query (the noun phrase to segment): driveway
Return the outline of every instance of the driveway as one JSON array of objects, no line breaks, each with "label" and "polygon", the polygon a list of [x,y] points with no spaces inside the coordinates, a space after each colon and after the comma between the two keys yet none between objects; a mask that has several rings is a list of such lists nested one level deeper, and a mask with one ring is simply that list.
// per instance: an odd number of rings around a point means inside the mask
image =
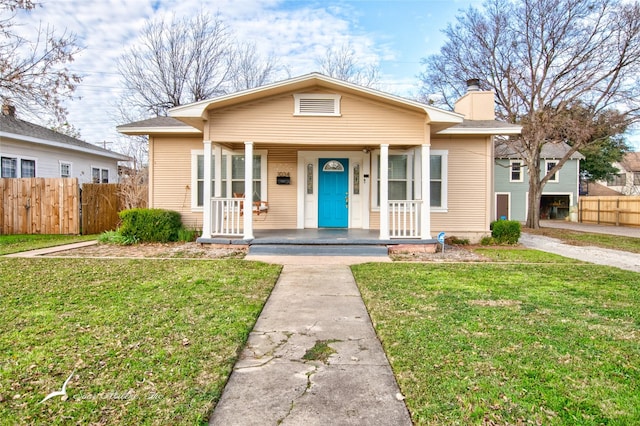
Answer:
[{"label": "driveway", "polygon": [[[560,255],[566,257],[607,266],[612,266],[640,273],[640,254],[589,246],[575,246],[564,243],[560,240],[553,238],[523,233],[519,242],[526,247]],[[587,232],[636,237],[640,239],[640,228],[606,226],[554,221],[541,221],[541,227],[559,228]]]}]

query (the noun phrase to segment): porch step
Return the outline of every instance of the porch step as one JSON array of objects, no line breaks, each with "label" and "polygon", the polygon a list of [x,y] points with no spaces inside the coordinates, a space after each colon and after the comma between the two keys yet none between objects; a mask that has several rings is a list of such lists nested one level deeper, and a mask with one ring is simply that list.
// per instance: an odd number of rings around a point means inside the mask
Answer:
[{"label": "porch step", "polygon": [[307,256],[388,256],[388,248],[385,246],[375,245],[297,245],[293,244],[279,245],[260,244],[258,245],[250,245],[248,254],[253,255]]}]

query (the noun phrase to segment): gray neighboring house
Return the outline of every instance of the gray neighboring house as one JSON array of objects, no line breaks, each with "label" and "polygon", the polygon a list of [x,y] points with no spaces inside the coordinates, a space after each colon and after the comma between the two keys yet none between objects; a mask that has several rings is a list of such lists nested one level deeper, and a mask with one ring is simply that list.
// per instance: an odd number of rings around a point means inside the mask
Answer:
[{"label": "gray neighboring house", "polygon": [[129,157],[31,123],[18,119],[15,115],[15,108],[4,105],[0,114],[0,141],[1,173],[0,178],[26,178],[33,177],[54,178],[65,177],[78,178],[78,183],[116,183],[118,179],[118,161],[130,161]]},{"label": "gray neighboring house", "polygon": [[[510,220],[525,221],[528,213],[529,178],[526,165],[517,149],[501,141],[496,141],[494,155],[495,160],[494,175],[495,205],[496,219],[506,218]],[[564,219],[568,217],[571,208],[578,206],[580,160],[584,159],[583,155],[576,151],[564,165],[547,183],[543,189],[540,209],[541,219]],[[546,175],[546,171],[552,169],[570,148],[567,144],[563,143],[548,143],[543,145],[541,153],[541,173]]]}]

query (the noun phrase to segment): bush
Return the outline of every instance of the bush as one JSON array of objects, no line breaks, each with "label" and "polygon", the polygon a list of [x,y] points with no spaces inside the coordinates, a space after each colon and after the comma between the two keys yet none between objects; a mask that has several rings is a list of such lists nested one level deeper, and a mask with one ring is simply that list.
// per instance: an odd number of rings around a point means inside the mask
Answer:
[{"label": "bush", "polygon": [[493,237],[489,236],[486,236],[481,239],[480,244],[483,246],[496,245],[496,241]]},{"label": "bush", "polygon": [[131,238],[135,238],[141,242],[169,242],[178,240],[179,232],[182,228],[181,218],[179,213],[174,211],[159,209],[150,209],[134,208],[136,209],[125,210],[120,212],[121,225],[118,231],[123,237]]},{"label": "bush", "polygon": [[178,230],[178,241],[183,242],[191,242],[195,241],[199,233],[198,231],[192,229],[188,229],[183,227],[182,228]]},{"label": "bush", "polygon": [[106,231],[99,235],[98,240],[101,243],[105,243],[121,245],[132,245],[138,243],[137,238],[128,236],[128,237],[123,236],[118,230],[113,231]]},{"label": "bush", "polygon": [[517,244],[521,234],[521,226],[518,221],[501,220],[491,223],[492,236],[498,244]]},{"label": "bush", "polygon": [[456,237],[457,236],[453,236],[449,237],[445,240],[446,244],[453,245],[469,245],[470,243],[469,239]]}]

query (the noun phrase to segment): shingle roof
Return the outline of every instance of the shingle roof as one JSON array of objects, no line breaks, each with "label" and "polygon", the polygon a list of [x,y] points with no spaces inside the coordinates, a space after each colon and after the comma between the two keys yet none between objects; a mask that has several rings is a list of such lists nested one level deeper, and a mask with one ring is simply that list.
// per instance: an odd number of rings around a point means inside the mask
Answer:
[{"label": "shingle roof", "polygon": [[33,138],[45,141],[56,142],[61,144],[68,145],[70,149],[81,150],[89,150],[96,154],[105,156],[111,158],[115,158],[126,161],[128,157],[124,155],[81,140],[52,130],[35,124],[24,121],[12,116],[0,114],[0,132],[7,134],[16,135],[19,140],[20,136],[29,138]]},{"label": "shingle roof", "polygon": [[[523,158],[521,144],[517,141],[512,141],[508,143],[502,140],[496,140],[494,158],[503,158],[516,159]],[[543,145],[541,151],[540,158],[547,159],[560,159],[570,150],[570,146],[563,142],[556,143],[548,142]],[[570,159],[584,159],[585,157],[580,152],[576,152],[571,155]]]},{"label": "shingle roof", "polygon": [[126,124],[118,127],[147,127],[145,128],[154,127],[181,127],[190,128],[191,126],[173,117],[160,116],[147,119]]},{"label": "shingle roof", "polygon": [[621,162],[621,164],[627,171],[632,172],[640,172],[640,152],[632,152],[626,154]]}]

